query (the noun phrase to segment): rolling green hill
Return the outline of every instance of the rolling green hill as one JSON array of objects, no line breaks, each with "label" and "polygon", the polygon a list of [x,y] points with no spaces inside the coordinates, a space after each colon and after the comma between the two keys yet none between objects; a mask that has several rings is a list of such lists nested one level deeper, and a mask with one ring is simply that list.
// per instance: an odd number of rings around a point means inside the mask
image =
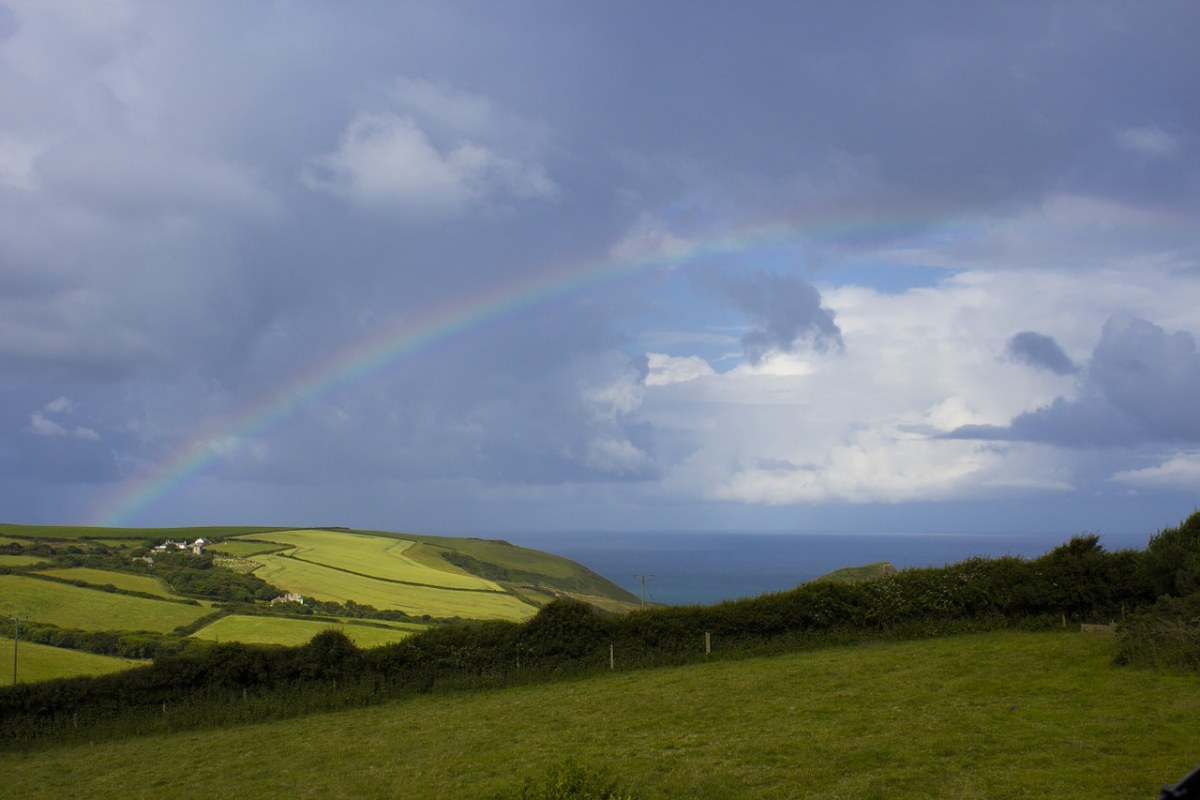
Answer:
[{"label": "rolling green hill", "polygon": [[[526,620],[555,597],[570,596],[612,611],[633,608],[634,596],[570,560],[492,540],[411,535],[390,532],[233,526],[150,529],[0,525],[0,618],[17,617],[41,641],[112,654],[150,653],[161,647],[175,648],[185,639],[297,645],[331,624],[339,624],[363,647],[390,642],[442,620]],[[189,541],[209,539],[208,551],[215,556],[194,557],[181,551],[156,552],[150,548],[165,541]],[[288,593],[304,597],[304,604],[268,605],[265,600]],[[71,675],[77,653],[59,649],[64,654],[61,675]],[[376,617],[376,625],[348,627],[346,618]],[[127,641],[132,631],[154,634]],[[35,672],[19,673],[22,680],[32,680]],[[229,567],[251,575],[239,579]]]},{"label": "rolling green hill", "polygon": [[487,692],[425,695],[372,707],[232,728],[148,735],[0,754],[6,795],[28,798],[75,796],[85,787],[90,798],[164,798],[230,796],[249,798],[485,798],[516,789],[522,779],[568,759],[606,769],[640,799],[746,800],[886,797],[890,800],[1064,798],[1119,800],[1156,797],[1161,785],[1177,781],[1200,760],[1195,720],[1200,717],[1200,682],[1189,676],[1112,667],[1110,638],[1075,634],[1001,632],[930,640],[864,645],[773,657],[597,675],[592,678]]}]

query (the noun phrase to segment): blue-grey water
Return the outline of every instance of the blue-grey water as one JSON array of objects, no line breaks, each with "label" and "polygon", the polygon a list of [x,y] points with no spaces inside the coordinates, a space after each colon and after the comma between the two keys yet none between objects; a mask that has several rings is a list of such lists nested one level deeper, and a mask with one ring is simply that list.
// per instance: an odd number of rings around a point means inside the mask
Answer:
[{"label": "blue-grey water", "polygon": [[[666,604],[705,604],[785,590],[839,568],[887,560],[898,568],[947,565],[974,556],[1040,556],[1071,538],[1057,534],[852,533],[674,532],[594,532],[504,534],[509,542],[564,556],[578,562],[637,595],[641,594],[641,576],[646,576],[646,600]],[[1145,547],[1148,535],[1101,535],[1101,544],[1108,550]]]}]

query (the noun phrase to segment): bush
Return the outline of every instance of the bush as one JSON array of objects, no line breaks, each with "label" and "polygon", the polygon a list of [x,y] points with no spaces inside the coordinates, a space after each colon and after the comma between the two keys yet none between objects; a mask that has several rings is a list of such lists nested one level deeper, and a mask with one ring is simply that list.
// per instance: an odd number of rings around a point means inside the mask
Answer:
[{"label": "bush", "polygon": [[581,766],[570,761],[550,766],[539,778],[526,778],[519,790],[494,796],[494,800],[636,800],[636,796],[610,779],[605,771]]},{"label": "bush", "polygon": [[1150,538],[1143,560],[1145,574],[1156,595],[1186,596],[1200,591],[1200,510],[1192,514],[1177,527],[1165,529]]},{"label": "bush", "polygon": [[1200,671],[1200,592],[1184,598],[1162,597],[1154,606],[1131,615],[1118,629],[1116,663],[1121,665],[1194,671]]}]

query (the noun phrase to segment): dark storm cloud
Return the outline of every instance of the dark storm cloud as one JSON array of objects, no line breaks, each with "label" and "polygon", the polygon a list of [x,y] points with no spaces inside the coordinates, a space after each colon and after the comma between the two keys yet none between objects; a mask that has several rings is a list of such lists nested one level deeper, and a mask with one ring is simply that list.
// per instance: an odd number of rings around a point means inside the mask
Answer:
[{"label": "dark storm cloud", "polygon": [[1006,353],[1011,359],[1060,375],[1075,374],[1080,368],[1067,355],[1052,337],[1032,331],[1024,331],[1013,336],[1007,344]]},{"label": "dark storm cloud", "polygon": [[1171,333],[1144,319],[1115,316],[1104,325],[1100,340],[1089,360],[1077,400],[1058,398],[1048,406],[1016,416],[1008,426],[964,426],[948,435],[952,438],[1034,441],[1077,447],[1139,444],[1147,441],[1200,443],[1200,357],[1193,334],[1183,331]]},{"label": "dark storm cloud", "polygon": [[[683,14],[678,3],[453,2],[362,4],[14,3],[0,2],[0,388],[30,399],[0,419],[0,454],[11,471],[23,463],[44,484],[152,472],[185,444],[392,326],[548,279],[580,274],[608,260],[640,219],[660,220],[679,239],[719,238],[759,224],[847,218],[867,223],[816,235],[812,263],[875,247],[952,213],[987,213],[1054,192],[1098,193],[1122,210],[1127,199],[1195,207],[1199,11],[1194,4],[1161,2],[1153,6],[1034,3],[707,4]],[[484,485],[649,480],[657,475],[656,432],[636,417],[647,361],[619,335],[643,309],[629,284],[588,287],[557,304],[465,330],[309,405],[213,467],[251,497],[263,486],[389,476],[405,481],[459,476]],[[719,286],[721,325],[734,307],[749,323],[744,355],[758,361],[772,350],[842,347],[841,329],[809,279],[754,272]],[[1062,413],[1087,431],[1133,425],[1132,439],[1165,413],[1122,398],[1122,378],[1094,362],[1086,380],[1103,402],[1072,401]],[[1009,353],[1043,369],[1063,369],[1053,350],[1025,340]],[[89,418],[56,417],[44,407],[67,392]],[[1047,413],[1024,424],[1064,428]]]},{"label": "dark storm cloud", "polygon": [[751,322],[752,328],[741,339],[747,360],[757,364],[772,351],[792,352],[805,346],[819,350],[843,348],[841,332],[834,320],[833,312],[822,305],[819,292],[800,276],[758,272],[746,275],[708,274],[707,283]]}]

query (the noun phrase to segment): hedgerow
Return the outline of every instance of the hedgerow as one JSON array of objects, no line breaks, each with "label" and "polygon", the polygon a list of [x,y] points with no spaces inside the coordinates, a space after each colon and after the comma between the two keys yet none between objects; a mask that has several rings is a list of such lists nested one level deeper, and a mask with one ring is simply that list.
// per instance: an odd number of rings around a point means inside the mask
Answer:
[{"label": "hedgerow", "polygon": [[[370,702],[414,692],[507,685],[598,671],[778,652],[870,639],[912,638],[1009,627],[1042,628],[1067,622],[1107,622],[1154,604],[1157,586],[1190,586],[1191,572],[1163,568],[1164,553],[1178,554],[1179,533],[1161,533],[1155,556],[1132,551],[1106,552],[1095,535],[1078,536],[1039,558],[976,558],[939,568],[910,569],[857,583],[812,582],[787,591],[713,605],[653,608],[620,615],[607,614],[574,599],[556,599],[525,623],[487,622],[437,626],[390,645],[361,651],[341,633],[329,630],[300,648],[225,644],[158,652],[152,665],[106,676],[21,685],[0,690],[0,742],[67,734],[77,726],[126,724],[138,730],[261,719]],[[1190,548],[1192,529],[1200,530],[1200,516],[1194,516],[1183,539]]]}]

